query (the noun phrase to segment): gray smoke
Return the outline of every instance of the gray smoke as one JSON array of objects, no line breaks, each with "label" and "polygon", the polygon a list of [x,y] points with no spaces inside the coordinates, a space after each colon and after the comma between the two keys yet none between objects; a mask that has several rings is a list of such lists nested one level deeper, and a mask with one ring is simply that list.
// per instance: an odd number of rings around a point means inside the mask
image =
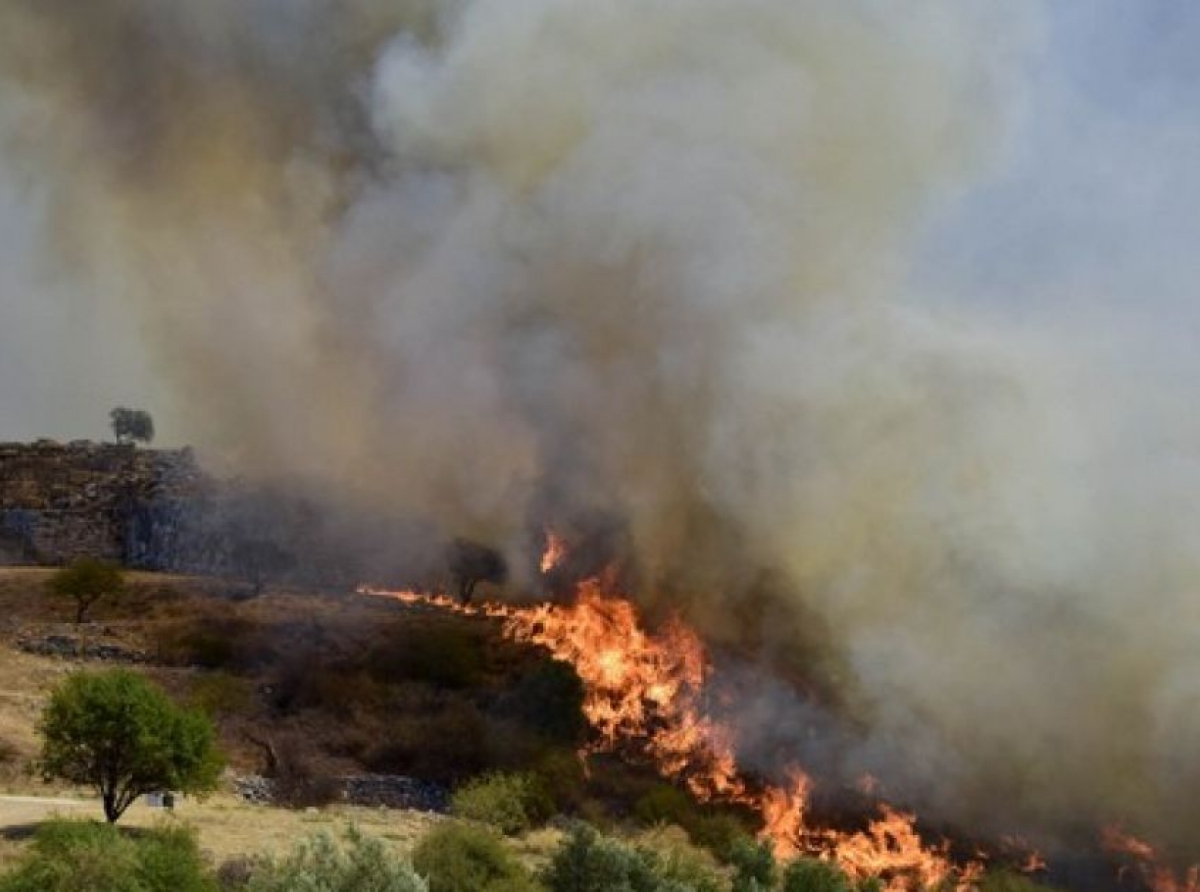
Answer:
[{"label": "gray smoke", "polygon": [[[447,531],[496,544],[523,566],[531,519],[620,518],[648,605],[672,604],[725,643],[758,642],[776,658],[821,650],[825,677],[853,722],[867,729],[852,758],[891,773],[899,794],[949,818],[1034,833],[1117,819],[1182,846],[1200,843],[1188,791],[1197,779],[1196,499],[1172,486],[1175,471],[1131,447],[1131,425],[1162,444],[1195,434],[1120,388],[1103,356],[966,312],[921,310],[902,293],[915,235],[928,211],[989,170],[1023,101],[1026,56],[1039,41],[1036,5],[804,0],[523,0],[445,3],[105,0],[0,0],[0,45],[8,160],[52,195],[52,255],[66,271],[137,306],[162,374],[172,383],[180,432],[247,473],[290,473],[338,486],[367,505],[405,505]],[[770,575],[770,609],[745,609]]]}]

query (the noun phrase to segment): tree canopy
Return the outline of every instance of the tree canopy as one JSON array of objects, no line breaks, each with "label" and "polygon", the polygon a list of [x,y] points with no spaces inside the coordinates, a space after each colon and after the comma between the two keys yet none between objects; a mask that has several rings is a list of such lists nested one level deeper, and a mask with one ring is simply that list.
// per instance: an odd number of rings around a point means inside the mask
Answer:
[{"label": "tree canopy", "polygon": [[152,417],[148,412],[122,407],[116,407],[110,411],[110,422],[114,435],[119,443],[128,443],[136,441],[147,443],[153,442],[155,432]]},{"label": "tree canopy", "polygon": [[202,712],[180,708],[157,686],[130,670],[118,669],[97,673],[79,673],[69,676],[53,693],[38,725],[44,741],[39,765],[45,779],[57,778],[94,787],[102,798],[106,820],[114,823],[140,795],[164,789],[199,794],[214,789],[222,767],[212,723]]},{"label": "tree canopy", "polygon": [[124,587],[123,575],[119,567],[114,564],[93,558],[85,557],[77,559],[54,574],[48,582],[50,591],[57,596],[74,600],[76,609],[75,623],[83,623],[88,609],[100,599],[118,594]]}]

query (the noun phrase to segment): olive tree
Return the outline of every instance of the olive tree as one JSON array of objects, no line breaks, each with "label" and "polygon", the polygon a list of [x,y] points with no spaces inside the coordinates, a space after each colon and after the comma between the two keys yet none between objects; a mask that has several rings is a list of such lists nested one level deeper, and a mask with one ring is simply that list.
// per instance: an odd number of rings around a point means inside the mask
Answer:
[{"label": "olive tree", "polygon": [[44,742],[38,766],[47,781],[55,778],[93,787],[101,797],[106,819],[114,823],[140,795],[164,789],[199,794],[215,789],[223,761],[216,747],[214,726],[202,712],[180,708],[158,686],[130,670],[118,669],[97,673],[77,673],[67,677],[53,692],[38,725]]},{"label": "olive tree", "polygon": [[75,624],[82,624],[89,608],[100,599],[118,594],[124,587],[123,575],[119,567],[112,563],[86,557],[77,559],[55,573],[49,580],[49,589],[54,595],[75,601]]},{"label": "olive tree", "polygon": [[142,410],[137,410],[124,407],[116,407],[110,411],[110,423],[115,437],[119,443],[130,443],[136,441],[147,443],[153,442],[155,434],[153,420],[150,414]]}]

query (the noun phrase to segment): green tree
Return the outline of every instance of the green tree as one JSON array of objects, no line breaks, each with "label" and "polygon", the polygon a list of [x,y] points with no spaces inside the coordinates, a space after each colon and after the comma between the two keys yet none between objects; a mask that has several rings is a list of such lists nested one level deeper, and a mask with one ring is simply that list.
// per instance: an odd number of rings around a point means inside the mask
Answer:
[{"label": "green tree", "polygon": [[110,423],[115,437],[119,443],[130,443],[136,441],[147,443],[153,442],[155,434],[154,425],[151,415],[145,411],[131,409],[124,407],[116,407],[110,411]]},{"label": "green tree", "polygon": [[78,625],[84,621],[88,609],[102,598],[114,596],[124,589],[124,579],[120,568],[112,563],[84,556],[73,561],[67,566],[54,573],[48,584],[51,592],[57,596],[75,601],[75,621]]},{"label": "green tree", "polygon": [[203,713],[178,707],[159,687],[131,671],[120,669],[97,673],[79,673],[69,676],[52,694],[38,725],[44,741],[39,766],[46,780],[57,778],[94,787],[102,799],[106,820],[114,823],[139,796],[159,789],[201,794],[215,788],[222,766],[211,721]]}]

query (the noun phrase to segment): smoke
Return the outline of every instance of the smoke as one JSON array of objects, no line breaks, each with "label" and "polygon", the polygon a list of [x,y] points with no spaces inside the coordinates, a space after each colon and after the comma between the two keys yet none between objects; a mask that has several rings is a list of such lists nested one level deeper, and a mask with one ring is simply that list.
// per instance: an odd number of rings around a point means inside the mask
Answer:
[{"label": "smoke", "polygon": [[[1200,841],[1187,791],[1196,779],[1195,537],[1198,508],[1160,458],[1196,440],[1116,380],[1104,352],[1008,325],[966,307],[930,309],[903,293],[922,224],[999,159],[1025,100],[1026,62],[1040,40],[1035,4],[890,3],[781,0],[512,0],[500,3],[92,0],[0,0],[0,64],[8,161],[50,194],[52,249],[64,271],[136,305],[161,374],[173,384],[177,431],[246,473],[290,473],[338,486],[368,505],[402,505],[454,534],[490,541],[527,566],[530,517],[570,527],[619,517],[648,606],[679,605],[717,640],[760,644],[777,661],[820,652],[823,678],[864,733],[844,758],[890,779],[894,792],[948,819],[1037,834],[1117,819],[1183,847]],[[1147,429],[1163,450],[1136,452]]]}]

